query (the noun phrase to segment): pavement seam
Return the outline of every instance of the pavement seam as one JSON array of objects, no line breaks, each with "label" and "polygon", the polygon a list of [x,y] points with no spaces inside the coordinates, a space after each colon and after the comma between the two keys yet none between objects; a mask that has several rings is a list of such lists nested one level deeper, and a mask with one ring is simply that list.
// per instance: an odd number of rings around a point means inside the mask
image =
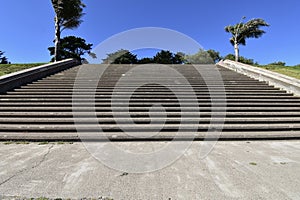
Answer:
[{"label": "pavement seam", "polygon": [[41,160],[36,164],[30,168],[26,168],[21,170],[17,172],[13,175],[8,178],[0,183],[0,187],[1,186],[6,183],[8,182],[15,177],[23,173],[32,169],[34,169],[38,167],[45,161],[47,156],[50,154],[51,150],[54,146],[55,145],[51,145],[48,149],[48,150],[43,156]]}]

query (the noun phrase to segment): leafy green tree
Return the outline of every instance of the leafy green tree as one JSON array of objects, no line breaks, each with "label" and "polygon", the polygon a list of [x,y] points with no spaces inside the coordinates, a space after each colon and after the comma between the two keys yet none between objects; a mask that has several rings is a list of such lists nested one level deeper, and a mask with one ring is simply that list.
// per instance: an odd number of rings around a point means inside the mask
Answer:
[{"label": "leafy green tree", "polygon": [[140,58],[142,59],[138,60],[138,64],[147,64],[154,63],[154,62],[153,58],[149,58],[148,57],[144,58]]},{"label": "leafy green tree", "polygon": [[266,31],[259,29],[262,27],[267,27],[270,25],[262,19],[256,18],[257,19],[252,19],[245,23],[241,22],[246,18],[244,16],[239,24],[238,22],[236,25],[230,25],[225,27],[225,31],[229,33],[231,33],[232,37],[230,39],[231,44],[234,46],[235,56],[235,61],[239,61],[239,45],[246,45],[246,39],[251,38],[258,38],[262,36],[265,32]]},{"label": "leafy green tree", "polygon": [[178,53],[174,54],[169,51],[163,50],[162,50],[156,54],[153,58],[154,63],[163,64],[182,64],[183,62],[183,53]]},{"label": "leafy green tree", "polygon": [[0,64],[8,64],[9,63],[7,57],[3,56],[4,52],[0,51]]},{"label": "leafy green tree", "polygon": [[267,65],[273,65],[284,66],[287,64],[285,62],[279,61],[278,62],[274,62]]},{"label": "leafy green tree", "polygon": [[126,52],[126,53],[115,59],[113,63],[111,64],[137,64],[138,62],[137,56],[133,54],[130,52]]},{"label": "leafy green tree", "polygon": [[213,64],[214,62],[214,60],[213,60],[208,52],[202,49],[198,49],[200,50],[195,54],[191,55],[185,55],[185,63],[188,64]]},{"label": "leafy green tree", "polygon": [[127,50],[122,49],[117,51],[116,52],[107,54],[107,56],[103,61],[104,64],[137,64],[138,62],[137,55],[133,54]]},{"label": "leafy green tree", "polygon": [[[83,55],[87,53],[89,54],[92,48],[92,44],[87,44],[85,40],[79,37],[72,36],[68,36],[61,39],[59,52],[60,56],[61,59],[74,58],[80,61],[81,61],[85,60],[82,58]],[[48,50],[50,51],[50,55],[53,56],[55,55],[55,47],[49,47]],[[53,57],[51,61],[55,61],[55,57]]]},{"label": "leafy green tree", "polygon": [[[253,59],[249,59],[241,56],[239,58],[239,62],[250,65],[256,65],[258,64],[256,61],[255,63]],[[230,60],[235,61],[235,55],[231,54],[229,54],[225,56],[224,59],[226,59]]]},{"label": "leafy green tree", "polygon": [[215,63],[219,62],[222,58],[220,55],[220,53],[214,50],[210,49],[211,50],[207,50],[207,52],[214,62]]},{"label": "leafy green tree", "polygon": [[51,0],[56,16],[55,17],[55,45],[54,56],[54,60],[57,61],[61,60],[60,50],[61,34],[64,29],[74,29],[79,27],[79,26],[82,22],[81,18],[84,14],[83,9],[85,6],[82,2],[81,0]]},{"label": "leafy green tree", "polygon": [[173,64],[182,64],[186,61],[184,60],[185,54],[181,52],[178,52],[174,55],[173,60]]},{"label": "leafy green tree", "polygon": [[161,50],[163,51],[158,52],[154,57],[153,59],[155,63],[164,64],[172,64],[173,62],[173,54],[169,51]]},{"label": "leafy green tree", "polygon": [[107,54],[107,58],[103,59],[103,63],[108,64],[146,64],[150,63],[169,64],[182,64],[183,62],[184,54],[182,53],[178,53],[174,54],[169,51],[165,51],[163,50],[159,52],[152,58],[147,58],[137,59],[137,55],[133,54],[127,50],[122,49],[115,52]]}]

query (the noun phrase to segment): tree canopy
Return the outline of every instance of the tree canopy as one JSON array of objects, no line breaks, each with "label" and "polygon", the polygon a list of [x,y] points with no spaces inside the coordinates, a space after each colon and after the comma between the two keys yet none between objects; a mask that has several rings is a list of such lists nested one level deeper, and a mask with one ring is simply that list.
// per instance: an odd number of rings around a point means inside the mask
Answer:
[{"label": "tree canopy", "polygon": [[138,61],[137,56],[128,51],[128,50],[121,49],[117,51],[112,53],[108,53],[106,58],[102,60],[104,64],[137,64]]},{"label": "tree canopy", "polygon": [[154,63],[154,62],[153,58],[146,57],[144,58],[140,58],[142,59],[138,60],[138,64],[147,64]]},{"label": "tree canopy", "polygon": [[210,49],[208,50],[207,51],[207,52],[214,62],[215,63],[219,62],[222,58],[220,55],[220,53],[214,50]]},{"label": "tree canopy", "polygon": [[[259,63],[255,63],[253,59],[246,58],[242,56],[239,56],[239,62],[250,65],[258,64]],[[235,55],[233,54],[229,54],[225,56],[224,59],[226,59],[230,60],[235,61]]]},{"label": "tree canopy", "polygon": [[200,50],[195,54],[191,55],[185,55],[185,57],[184,58],[186,63],[191,64],[213,64],[214,62],[214,60],[213,60],[208,52],[202,49],[198,49]]},{"label": "tree canopy", "polygon": [[146,64],[150,63],[169,64],[182,64],[184,55],[183,53],[178,53],[174,54],[169,51],[167,51],[163,50],[159,52],[152,58],[147,58],[137,59],[137,55],[133,54],[127,50],[122,49],[115,52],[107,54],[107,58],[103,59],[103,63],[108,64]]},{"label": "tree canopy", "polygon": [[113,64],[137,64],[138,62],[137,56],[128,51],[127,52],[116,58],[112,63]]},{"label": "tree canopy", "polygon": [[165,64],[181,64],[183,63],[183,59],[182,55],[178,54],[180,53],[174,54],[169,51],[163,50],[162,50],[156,54],[153,58],[154,63]]},{"label": "tree canopy", "polygon": [[[82,58],[83,55],[87,53],[89,54],[92,48],[92,44],[87,44],[85,40],[79,37],[72,36],[68,36],[63,38],[62,37],[61,42],[59,52],[61,59],[74,58],[80,61],[81,61],[85,60]],[[55,47],[49,47],[48,50],[50,51],[50,55],[53,56],[55,55]],[[55,58],[53,57],[51,61],[54,61]]]},{"label": "tree canopy", "polygon": [[3,56],[4,54],[4,52],[0,51],[0,64],[8,64],[9,63],[7,57]]},{"label": "tree canopy", "polygon": [[216,51],[211,49],[207,51],[200,49],[199,50],[196,54],[191,55],[187,55],[181,52],[173,53],[167,50],[162,50],[159,52],[157,52],[155,56],[151,58],[147,57],[139,59],[137,59],[137,55],[134,54],[127,50],[122,49],[112,53],[108,53],[106,58],[104,60],[103,58],[103,63],[108,64],[146,64],[150,63],[163,64],[212,64],[217,62],[221,60],[222,58],[220,55],[220,53]]},{"label": "tree canopy", "polygon": [[[234,25],[230,25],[225,27],[225,31],[229,33],[231,33],[230,43],[234,46],[235,56],[235,61],[238,61],[239,55],[239,45],[246,45],[246,39],[251,38],[258,38],[262,36],[265,32],[266,31],[259,29],[262,27],[267,27],[270,25],[262,19],[256,18],[257,19],[252,19],[245,23],[241,22]],[[241,18],[245,20],[245,17]]]},{"label": "tree canopy", "polygon": [[56,16],[55,17],[55,41],[54,60],[56,61],[61,60],[60,50],[61,32],[65,29],[74,29],[78,27],[82,22],[81,18],[84,14],[83,9],[85,6],[82,2],[81,0],[51,0]]}]

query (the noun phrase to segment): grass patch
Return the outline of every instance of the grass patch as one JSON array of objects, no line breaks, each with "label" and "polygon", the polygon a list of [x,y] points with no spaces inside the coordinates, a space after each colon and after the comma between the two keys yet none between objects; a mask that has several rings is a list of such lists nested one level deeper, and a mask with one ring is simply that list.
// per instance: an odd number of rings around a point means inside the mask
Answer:
[{"label": "grass patch", "polygon": [[120,175],[121,176],[126,176],[130,174],[126,172],[125,172]]},{"label": "grass patch", "polygon": [[17,145],[27,145],[33,143],[31,144],[44,145],[50,144],[57,145],[63,145],[67,144],[71,145],[75,143],[74,142],[62,141],[53,142],[49,141],[34,142],[30,141],[25,141],[19,140],[21,141],[15,140],[10,140],[6,141],[1,141],[0,143],[6,145],[16,144]]},{"label": "grass patch", "polygon": [[30,64],[0,64],[0,76],[15,72],[30,68],[38,66],[45,64],[47,63],[32,63]]},{"label": "grass patch", "polygon": [[275,72],[289,76],[295,78],[300,79],[300,65],[294,66],[289,66],[273,65],[258,65],[260,66],[256,66],[258,67]]},{"label": "grass patch", "polygon": [[26,141],[17,141],[16,144],[24,144],[22,145],[26,144],[30,144],[30,142]]},{"label": "grass patch", "polygon": [[3,145],[9,145],[15,143],[12,141],[7,141],[3,143],[5,144]]},{"label": "grass patch", "polygon": [[[20,197],[16,196],[12,197],[7,197],[3,196],[3,199],[13,199],[28,200],[71,200],[71,198],[50,198],[44,197],[32,198]],[[114,200],[113,198],[105,197],[100,197],[96,198],[81,198],[81,200]]]},{"label": "grass patch", "polygon": [[73,142],[59,141],[57,141],[56,144],[59,145],[69,144],[73,144]]},{"label": "grass patch", "polygon": [[46,145],[50,143],[47,141],[42,142],[38,143],[38,145]]},{"label": "grass patch", "polygon": [[250,162],[249,164],[255,166],[258,164],[254,162]]},{"label": "grass patch", "polygon": [[40,197],[35,200],[49,200],[49,198],[44,197]]},{"label": "grass patch", "polygon": [[62,141],[58,141],[57,144],[60,145],[62,145],[66,143]]},{"label": "grass patch", "polygon": [[27,141],[6,141],[2,143],[5,145],[15,144],[20,145],[25,145],[26,143],[26,145],[31,143]]}]

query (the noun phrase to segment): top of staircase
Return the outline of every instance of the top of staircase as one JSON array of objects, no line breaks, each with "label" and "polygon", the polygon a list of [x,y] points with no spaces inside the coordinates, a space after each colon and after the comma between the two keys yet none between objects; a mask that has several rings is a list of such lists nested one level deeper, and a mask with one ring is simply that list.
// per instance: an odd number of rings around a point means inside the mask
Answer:
[{"label": "top of staircase", "polygon": [[249,65],[242,63],[229,60],[220,61],[220,62],[216,64],[232,70],[245,75],[260,81],[265,81],[272,85],[281,89],[289,92],[292,93],[297,96],[300,96],[300,80],[295,78],[278,73],[267,70]]}]

